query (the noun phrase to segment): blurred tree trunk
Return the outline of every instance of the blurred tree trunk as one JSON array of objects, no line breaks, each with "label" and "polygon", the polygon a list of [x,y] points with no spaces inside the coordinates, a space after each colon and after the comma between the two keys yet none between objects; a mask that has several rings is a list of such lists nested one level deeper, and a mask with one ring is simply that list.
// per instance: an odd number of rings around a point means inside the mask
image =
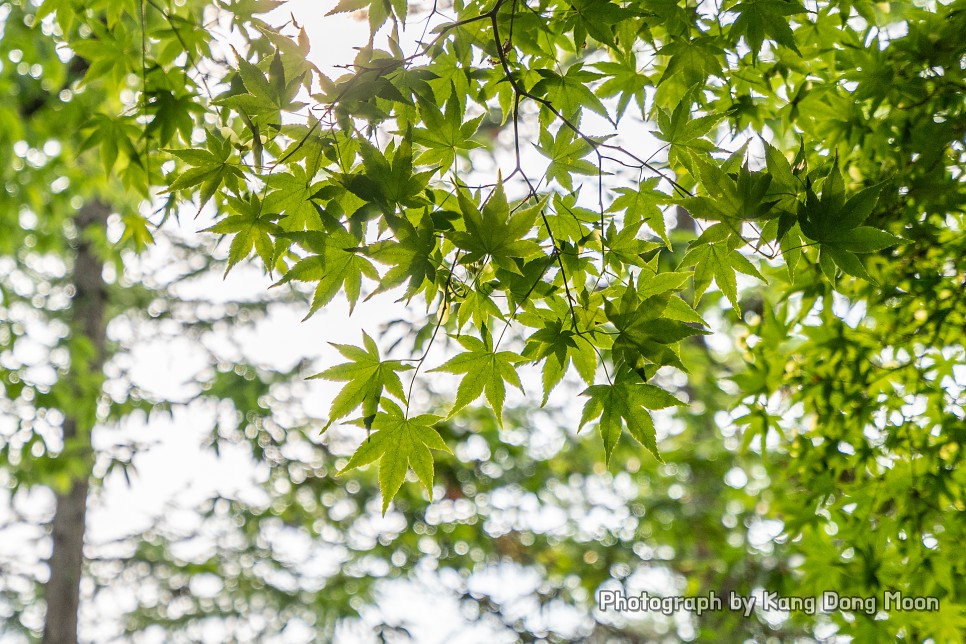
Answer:
[{"label": "blurred tree trunk", "polygon": [[[49,561],[50,575],[44,591],[47,608],[42,644],[76,644],[80,587],[84,557],[83,553],[87,500],[94,458],[91,441],[91,433],[99,389],[80,385],[81,380],[101,382],[101,373],[105,358],[107,293],[103,275],[103,262],[96,252],[90,236],[102,234],[111,209],[101,201],[93,200],[80,209],[76,218],[78,241],[72,276],[74,294],[71,302],[72,334],[87,341],[93,351],[88,360],[72,360],[68,381],[81,399],[73,400],[73,410],[65,410],[62,459],[71,459],[67,470],[72,474],[67,492],[58,493],[52,525],[53,550]],[[82,400],[86,397],[94,396],[94,400]]]}]

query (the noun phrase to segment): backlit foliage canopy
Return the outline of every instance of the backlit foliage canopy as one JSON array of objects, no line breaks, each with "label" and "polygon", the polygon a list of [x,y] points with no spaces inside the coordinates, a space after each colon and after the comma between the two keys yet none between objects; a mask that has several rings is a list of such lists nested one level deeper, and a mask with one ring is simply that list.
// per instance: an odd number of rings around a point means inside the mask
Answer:
[{"label": "backlit foliage canopy", "polygon": [[[333,421],[358,411],[380,445],[425,444],[445,446],[410,403],[397,372],[427,363],[441,331],[453,338],[456,355],[436,368],[461,379],[450,414],[484,395],[499,421],[508,387],[522,388],[517,368],[532,361],[542,370],[544,400],[572,365],[587,385],[581,423],[599,426],[608,460],[624,430],[660,459],[651,411],[682,403],[660,386],[662,367],[688,372],[680,357],[680,342],[710,329],[696,309],[713,284],[739,316],[744,296],[762,282],[777,296],[768,317],[785,326],[819,308],[829,314],[832,295],[879,294],[896,282],[892,272],[932,214],[945,219],[958,204],[958,155],[962,60],[954,36],[966,19],[957,8],[841,2],[802,5],[790,0],[726,3],[496,2],[436,7],[429,15],[409,16],[407,3],[341,2],[332,13],[366,10],[373,36],[344,75],[330,80],[304,58],[309,43],[293,24],[294,40],[264,29],[267,51],[232,55],[230,81],[208,108],[237,127],[208,127],[203,146],[169,151],[179,162],[167,191],[225,213],[208,231],[230,237],[229,266],[253,257],[283,284],[294,280],[312,285],[309,316],[342,294],[352,307],[362,294],[396,289],[408,303],[423,303],[431,312],[413,364],[381,358],[374,341],[340,350],[353,361],[319,376],[349,381],[331,407]],[[404,477],[406,458],[431,490],[431,451],[390,449],[380,462],[389,499]],[[506,128],[513,154],[484,169],[475,149],[499,146],[487,132]],[[675,245],[669,240],[667,218],[691,216],[697,223],[697,237]],[[370,445],[353,465],[378,458]],[[524,336],[522,344],[509,342],[508,329]],[[532,147],[550,163],[530,160]]]},{"label": "backlit foliage canopy", "polygon": [[[966,7],[961,3],[848,0],[491,0],[417,5],[401,0],[341,0],[332,13],[356,12],[368,21],[372,36],[340,77],[327,77],[306,58],[311,46],[300,24],[260,17],[282,5],[268,0],[221,2],[205,11],[198,2],[46,0],[31,16],[82,62],[83,91],[116,95],[120,111],[87,114],[79,157],[97,151],[104,171],[146,198],[152,186],[164,191],[164,218],[188,205],[216,213],[207,233],[225,237],[229,268],[252,261],[286,288],[304,286],[308,316],[344,297],[352,309],[362,297],[385,296],[421,319],[408,342],[380,346],[374,332],[338,349],[347,361],[317,375],[345,385],[331,405],[329,422],[357,422],[360,446],[343,469],[377,464],[385,512],[410,470],[433,497],[434,459],[450,452],[445,423],[469,404],[483,398],[501,425],[508,393],[518,389],[544,403],[568,379],[583,381],[573,423],[599,432],[603,460],[619,471],[619,444],[638,444],[658,461],[674,407],[702,405],[688,379],[716,379],[733,397],[734,449],[761,456],[772,488],[762,512],[779,522],[783,540],[806,559],[797,591],[870,595],[893,589],[945,598],[941,616],[910,613],[847,620],[860,642],[894,634],[955,640],[962,627],[964,483],[959,465],[966,429],[963,414],[966,241],[963,224],[966,117]],[[685,351],[724,331],[743,363],[693,373]],[[421,408],[412,394],[436,372],[454,381],[445,410]],[[145,218],[129,212],[123,240],[139,248],[151,242]],[[210,40],[205,21],[227,25],[246,35],[236,46]],[[520,376],[539,372],[539,387]]]}]

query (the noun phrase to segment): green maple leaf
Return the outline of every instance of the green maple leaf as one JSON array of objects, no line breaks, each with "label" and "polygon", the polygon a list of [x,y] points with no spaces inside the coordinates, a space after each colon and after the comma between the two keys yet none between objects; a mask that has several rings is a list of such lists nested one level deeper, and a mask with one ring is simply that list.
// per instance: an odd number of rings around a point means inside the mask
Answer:
[{"label": "green maple leaf", "polygon": [[542,129],[540,133],[538,151],[551,160],[546,172],[547,180],[556,179],[560,185],[569,191],[573,191],[573,182],[572,175],[597,175],[599,171],[597,166],[583,158],[592,152],[592,146],[582,138],[575,138],[575,134],[570,128],[561,127],[554,138],[547,129]]},{"label": "green maple leaf", "polygon": [[687,272],[675,272],[669,271],[657,272],[650,266],[644,266],[640,272],[638,278],[637,296],[643,299],[658,295],[680,291],[687,280],[691,275]]},{"label": "green maple leaf", "polygon": [[338,474],[379,461],[378,480],[383,499],[382,510],[383,516],[404,481],[407,471],[411,467],[427,491],[431,501],[434,476],[434,461],[430,450],[438,450],[452,453],[433,426],[441,417],[429,414],[407,418],[400,407],[391,401],[383,400],[384,411],[377,413],[371,425],[376,431],[360,445],[347,464]]},{"label": "green maple leaf", "polygon": [[689,274],[679,272],[656,274],[648,267],[642,267],[638,287],[632,278],[618,298],[604,300],[604,308],[607,319],[613,324],[617,331],[612,349],[615,359],[644,374],[648,373],[648,365],[670,365],[685,371],[678,354],[677,343],[689,336],[708,333],[702,329],[691,326],[678,319],[683,316],[665,315],[673,292],[682,288]]},{"label": "green maple leaf", "polygon": [[[544,214],[557,243],[568,241],[576,245],[582,245],[590,241],[593,237],[592,231],[600,224],[600,213],[577,205],[578,195],[574,193],[563,195],[558,193],[553,196],[553,208],[548,208]],[[546,232],[546,227],[541,227],[541,236]],[[533,279],[528,283],[532,285]]]},{"label": "green maple leaf", "polygon": [[703,141],[700,145],[695,142],[708,133],[725,115],[717,113],[709,114],[692,119],[691,100],[684,100],[672,111],[659,108],[657,121],[659,130],[654,133],[656,137],[673,145],[683,146],[690,143],[701,150],[712,150],[715,146],[709,141]]},{"label": "green maple leaf", "polygon": [[154,242],[154,238],[149,227],[149,221],[141,215],[136,213],[130,213],[122,216],[122,222],[124,226],[124,231],[118,243],[119,245],[131,241],[137,253],[141,252]]},{"label": "green maple leaf", "polygon": [[618,123],[624,114],[632,99],[636,101],[641,113],[644,114],[646,102],[644,88],[650,85],[650,79],[644,74],[639,72],[635,55],[632,53],[625,57],[620,57],[617,62],[605,62],[595,63],[594,67],[610,78],[601,83],[596,93],[601,97],[606,98],[618,96],[618,104],[616,113]]},{"label": "green maple leaf", "polygon": [[98,21],[86,23],[90,26],[93,32],[92,37],[77,40],[72,46],[73,51],[91,63],[84,76],[83,85],[91,84],[97,78],[105,76],[117,84],[121,84],[124,76],[132,71],[130,59],[133,51],[128,48],[129,40],[125,38],[121,40],[117,31]]},{"label": "green maple leaf", "polygon": [[690,162],[701,182],[702,187],[709,196],[687,197],[678,201],[696,217],[704,219],[729,222],[729,226],[734,229],[740,229],[741,221],[759,218],[767,214],[779,199],[765,199],[772,178],[770,174],[749,170],[746,163],[741,165],[736,172],[728,172],[696,155],[690,154]]},{"label": "green maple leaf", "polygon": [[692,118],[692,106],[694,91],[692,90],[683,97],[673,111],[658,108],[657,113],[658,131],[654,132],[655,137],[670,144],[668,155],[669,166],[679,163],[690,170],[692,168],[691,155],[707,153],[716,149],[715,145],[704,137],[725,115],[714,113]]},{"label": "green maple leaf", "polygon": [[833,246],[848,252],[863,254],[877,252],[896,245],[902,243],[902,239],[888,232],[869,226],[861,226],[853,229],[840,231],[832,234],[824,241],[823,246]]},{"label": "green maple leaf", "polygon": [[871,113],[874,113],[883,100],[885,100],[894,89],[896,80],[896,70],[889,52],[876,47],[865,50],[849,50],[853,61],[851,65],[845,68],[844,78],[856,83],[855,99],[859,101],[870,100]]},{"label": "green maple leaf", "polygon": [[537,96],[545,96],[559,112],[569,119],[579,121],[580,112],[583,108],[587,108],[609,120],[611,120],[601,100],[588,88],[587,84],[600,78],[599,74],[584,70],[578,63],[570,67],[563,76],[549,69],[538,69],[537,73],[543,78],[534,85],[530,92]]},{"label": "green maple leaf", "polygon": [[804,8],[798,3],[791,0],[745,0],[732,6],[729,10],[739,13],[731,27],[731,32],[736,36],[744,35],[752,56],[753,61],[757,61],[765,36],[801,55],[796,45],[793,32],[788,23],[787,16],[805,13]]},{"label": "green maple leaf", "polygon": [[334,298],[336,294],[343,292],[353,310],[360,294],[363,276],[373,280],[379,279],[378,272],[364,254],[366,250],[353,235],[341,228],[335,228],[327,232],[313,231],[283,233],[279,236],[295,240],[298,244],[316,254],[302,259],[292,266],[274,286],[279,286],[290,281],[318,282],[306,320]]},{"label": "green maple leaf", "polygon": [[483,292],[482,288],[470,288],[454,304],[457,329],[462,329],[471,318],[477,326],[482,328],[491,318],[502,319],[504,315],[493,301],[488,293]]},{"label": "green maple leaf", "polygon": [[521,272],[515,260],[528,258],[541,253],[540,247],[535,241],[521,238],[531,231],[542,204],[523,209],[511,215],[501,179],[481,210],[477,208],[474,202],[461,191],[457,195],[466,231],[453,231],[449,236],[454,245],[468,252],[461,258],[461,262],[468,264],[489,256],[496,266],[515,273]]},{"label": "green maple leaf", "polygon": [[657,191],[658,179],[654,178],[641,181],[636,190],[632,188],[617,188],[613,191],[618,195],[608,209],[608,212],[625,212],[623,222],[626,227],[641,222],[645,223],[661,237],[667,247],[671,248],[663,213],[657,204],[667,200],[667,195]]},{"label": "green maple leaf", "polygon": [[463,107],[458,97],[454,95],[446,102],[445,113],[441,112],[437,106],[427,101],[420,101],[420,114],[426,127],[413,129],[412,141],[430,149],[419,156],[418,163],[432,165],[437,164],[444,169],[451,167],[459,150],[469,150],[481,147],[483,145],[470,139],[476,132],[485,115],[464,122]]},{"label": "green maple leaf", "polygon": [[848,275],[873,282],[874,278],[868,273],[858,255],[872,253],[903,243],[903,239],[885,231],[863,224],[874,208],[884,183],[865,188],[846,200],[843,180],[836,156],[822,186],[821,198],[816,195],[809,181],[806,185],[806,200],[799,203],[798,220],[802,233],[820,244],[819,266],[829,279],[835,280],[835,265]]},{"label": "green maple leaf", "polygon": [[241,56],[233,48],[238,66],[238,72],[241,77],[245,87],[249,93],[257,98],[268,102],[277,106],[277,93],[270,81],[266,76],[258,67]]},{"label": "green maple leaf", "polygon": [[768,174],[771,178],[770,198],[775,199],[774,204],[779,213],[779,219],[775,233],[775,239],[781,243],[794,224],[796,218],[795,213],[798,203],[798,196],[804,187],[804,183],[796,177],[788,160],[785,155],[766,141],[761,140],[765,151]]},{"label": "green maple leaf", "polygon": [[734,247],[742,240],[730,234],[730,229],[725,223],[719,223],[707,229],[689,248],[680,266],[695,266],[694,276],[695,306],[713,280],[717,286],[727,297],[739,318],[741,313],[738,301],[736,271],[755,277],[765,282],[765,280],[756,267]]},{"label": "green maple leaf", "polygon": [[301,88],[305,73],[287,81],[280,51],[276,50],[270,62],[267,76],[257,65],[250,62],[240,55],[232,47],[238,66],[238,73],[247,94],[233,91],[214,102],[219,105],[229,106],[251,116],[262,114],[276,114],[280,110],[293,112],[303,108],[306,104],[293,101]]},{"label": "green maple leaf", "polygon": [[656,442],[656,433],[652,418],[648,410],[653,410],[685,404],[664,390],[652,385],[645,384],[634,371],[625,370],[618,373],[613,384],[591,386],[580,394],[589,397],[582,412],[580,427],[599,417],[599,428],[605,448],[605,461],[608,463],[625,426],[632,437],[663,463]]},{"label": "green maple leaf", "polygon": [[414,368],[397,360],[381,360],[378,347],[373,339],[363,331],[365,349],[351,345],[332,344],[349,362],[336,365],[308,378],[347,382],[333,401],[330,409],[329,420],[323,431],[336,421],[348,415],[362,404],[363,422],[368,429],[372,427],[384,389],[391,395],[402,401],[406,400],[400,379],[397,372]]},{"label": "green maple leaf", "polygon": [[275,130],[279,128],[280,110],[295,111],[304,107],[304,103],[291,101],[302,86],[304,73],[286,86],[283,67],[277,50],[270,64],[270,70],[268,76],[255,64],[248,61],[235,52],[238,69],[229,89],[214,101],[215,105],[226,107],[237,112],[251,132],[253,137],[252,145],[257,165],[261,165],[262,147],[260,126],[267,126]]},{"label": "green maple leaf", "polygon": [[661,246],[657,243],[638,239],[637,235],[643,224],[642,222],[623,226],[618,230],[613,220],[607,230],[605,237],[605,246],[608,260],[620,270],[622,264],[645,266],[644,254]]},{"label": "green maple leaf", "polygon": [[185,143],[190,141],[194,118],[199,118],[204,112],[204,108],[196,102],[191,94],[177,94],[173,91],[159,88],[146,93],[148,100],[147,111],[155,115],[145,129],[144,135],[148,138],[157,137],[158,142],[162,145],[167,145],[177,132]]},{"label": "green maple leaf", "polygon": [[312,183],[311,179],[301,165],[291,165],[291,173],[273,173],[266,178],[266,184],[272,190],[266,195],[263,206],[269,211],[282,213],[286,216],[279,223],[287,230],[303,230],[307,228],[318,228],[319,220],[318,214],[310,198],[322,186],[321,182]]},{"label": "green maple leaf", "polygon": [[710,76],[716,76],[721,77],[723,73],[721,60],[724,52],[718,45],[717,39],[707,36],[693,38],[681,38],[675,39],[667,44],[661,49],[660,55],[670,57],[658,85],[661,85],[672,79],[685,88],[690,88],[697,84],[704,84]]},{"label": "green maple leaf", "polygon": [[[839,241],[861,226],[872,212],[884,184],[881,183],[864,189],[845,201],[844,183],[835,157],[831,168],[822,186],[821,199],[817,196],[809,182],[806,187],[806,200],[799,204],[798,220],[803,233],[810,238],[819,242]],[[893,238],[898,244],[899,238]]]},{"label": "green maple leaf", "polygon": [[452,416],[485,393],[486,398],[496,416],[498,423],[502,428],[502,414],[506,393],[505,382],[523,391],[523,388],[513,364],[527,360],[512,352],[495,352],[492,348],[492,341],[488,333],[484,330],[484,341],[468,336],[462,336],[456,339],[467,351],[456,356],[432,371],[459,374],[464,374],[458,389],[455,402],[448,416]]},{"label": "green maple leaf", "polygon": [[609,0],[574,0],[571,4],[576,18],[574,28],[574,44],[579,49],[584,43],[584,34],[588,34],[595,39],[616,49],[615,29],[620,23],[633,15],[629,10]]},{"label": "green maple leaf", "polygon": [[229,260],[225,271],[226,275],[237,263],[247,258],[254,248],[267,270],[271,273],[274,257],[274,244],[270,236],[280,234],[282,230],[274,221],[280,215],[265,211],[258,197],[253,194],[247,201],[232,197],[227,198],[228,207],[237,213],[222,220],[212,226],[201,231],[222,234],[236,233],[229,248]]},{"label": "green maple leaf", "polygon": [[364,174],[356,174],[345,177],[344,181],[347,188],[362,199],[378,204],[386,214],[392,214],[397,204],[412,206],[418,206],[424,203],[418,196],[426,186],[435,169],[417,173],[413,173],[413,157],[411,144],[408,137],[404,137],[398,147],[390,149],[391,159],[384,155],[380,150],[364,139],[358,139],[359,151],[363,160]]},{"label": "green maple leaf", "polygon": [[[394,218],[390,224],[394,229],[397,241],[387,240],[369,245],[370,256],[379,263],[391,266],[380,282],[379,286],[369,297],[393,288],[408,280],[408,285],[404,298],[408,300],[425,287],[429,289],[435,285],[436,267],[439,262],[437,247],[437,239],[431,216],[424,216],[420,221],[419,226],[415,227],[405,218]],[[436,291],[434,287],[427,295],[427,299],[431,300]]]},{"label": "green maple leaf", "polygon": [[598,365],[598,359],[592,344],[550,311],[538,311],[537,315],[542,318],[543,326],[529,337],[522,355],[536,362],[543,360],[542,378],[544,394],[541,406],[545,406],[552,390],[562,379],[572,361],[580,375],[588,384],[592,384]]},{"label": "green maple leaf", "polygon": [[394,7],[397,7],[397,15],[401,12],[400,18],[404,21],[406,16],[405,7],[398,7],[401,3],[397,0],[391,4],[389,0],[340,0],[337,6],[324,15],[329,16],[341,13],[358,11],[363,9],[367,10],[369,25],[371,33],[375,34],[379,29],[389,18]]},{"label": "green maple leaf", "polygon": [[[405,136],[394,150],[387,177],[378,179],[390,204],[420,205],[420,201],[416,197],[426,186],[434,171],[433,170],[417,173],[413,173],[413,156],[411,142],[411,136]],[[375,146],[362,146],[362,148],[371,152],[376,151]]]},{"label": "green maple leaf", "polygon": [[138,140],[141,135],[131,117],[114,118],[105,114],[95,114],[83,128],[92,130],[80,147],[81,153],[97,145],[104,168],[105,174],[110,174],[116,162],[120,150],[131,160],[136,163],[140,163],[140,156],[133,142]]},{"label": "green maple leaf", "polygon": [[237,189],[239,180],[245,176],[237,164],[229,161],[232,155],[232,147],[230,141],[217,138],[209,132],[207,136],[207,149],[169,149],[165,151],[192,166],[172,180],[166,192],[172,193],[181,190],[185,190],[199,186],[199,211],[212,197],[223,181],[232,189]]}]

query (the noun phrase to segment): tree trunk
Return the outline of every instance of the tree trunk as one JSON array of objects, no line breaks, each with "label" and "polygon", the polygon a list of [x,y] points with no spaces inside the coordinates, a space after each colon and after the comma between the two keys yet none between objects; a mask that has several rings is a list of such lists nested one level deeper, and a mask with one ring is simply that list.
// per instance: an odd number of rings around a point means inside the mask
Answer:
[{"label": "tree trunk", "polygon": [[[73,460],[71,470],[75,472],[67,491],[57,495],[55,512],[52,523],[53,550],[49,561],[50,575],[44,591],[47,609],[42,644],[76,644],[80,587],[84,558],[83,551],[88,493],[94,458],[91,440],[90,414],[64,412],[62,458]],[[80,396],[96,396],[97,392],[88,387],[76,386],[80,379],[95,377],[99,380],[105,358],[106,334],[106,285],[103,278],[103,265],[87,235],[104,229],[111,208],[96,199],[82,207],[76,218],[78,245],[73,268],[72,333],[77,337],[84,337],[93,348],[93,355],[82,365],[74,363],[68,376],[70,382]],[[74,403],[80,408],[94,409],[97,400],[79,400]]]}]

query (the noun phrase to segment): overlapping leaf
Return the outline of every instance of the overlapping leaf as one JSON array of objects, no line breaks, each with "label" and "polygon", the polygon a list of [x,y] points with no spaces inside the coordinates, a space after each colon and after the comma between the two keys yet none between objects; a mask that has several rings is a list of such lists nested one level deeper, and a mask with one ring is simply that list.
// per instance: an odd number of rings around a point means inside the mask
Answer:
[{"label": "overlapping leaf", "polygon": [[884,184],[879,184],[865,188],[846,200],[843,181],[835,158],[822,186],[822,194],[819,198],[809,184],[806,190],[806,200],[799,205],[798,222],[803,233],[820,244],[820,265],[828,277],[834,280],[836,266],[849,275],[870,281],[874,281],[857,255],[877,252],[901,243],[902,239],[876,227],[862,225],[871,214]]},{"label": "overlapping leaf", "polygon": [[609,462],[625,426],[629,434],[656,458],[662,461],[656,442],[656,431],[649,410],[657,410],[676,405],[683,405],[681,401],[662,389],[645,383],[632,370],[621,371],[612,384],[591,386],[581,394],[589,398],[583,409],[580,426],[599,418],[598,424],[605,448],[605,459]]},{"label": "overlapping leaf", "polygon": [[409,469],[413,470],[427,491],[431,501],[433,496],[434,464],[431,450],[451,452],[433,425],[442,417],[426,414],[407,418],[401,408],[391,401],[385,400],[382,405],[384,410],[375,414],[372,426],[375,431],[359,447],[339,474],[379,461],[378,477],[382,498],[382,511],[384,515],[389,505],[398,492]]},{"label": "overlapping leaf", "polygon": [[376,342],[364,331],[363,336],[365,349],[351,345],[333,344],[340,353],[351,361],[331,367],[310,377],[336,381],[343,381],[347,383],[333,401],[330,410],[327,428],[337,421],[347,416],[361,405],[363,414],[363,422],[367,428],[371,427],[384,391],[402,401],[406,399],[398,373],[414,368],[397,360],[382,360]]},{"label": "overlapping leaf", "polygon": [[484,394],[496,416],[498,422],[502,427],[502,415],[506,394],[506,382],[522,391],[522,385],[514,365],[527,360],[521,356],[509,351],[496,351],[491,347],[492,340],[484,334],[485,342],[469,336],[460,336],[457,340],[466,351],[457,355],[432,371],[451,373],[463,376],[458,388],[455,401],[449,413],[450,418],[464,407]]},{"label": "overlapping leaf", "polygon": [[531,232],[539,212],[540,205],[520,209],[512,215],[501,181],[480,210],[462,190],[458,196],[466,231],[453,231],[448,235],[456,246],[466,251],[461,261],[465,263],[474,263],[488,256],[498,267],[514,272],[520,272],[517,260],[522,260],[540,253],[541,249],[535,241],[523,238]]}]

